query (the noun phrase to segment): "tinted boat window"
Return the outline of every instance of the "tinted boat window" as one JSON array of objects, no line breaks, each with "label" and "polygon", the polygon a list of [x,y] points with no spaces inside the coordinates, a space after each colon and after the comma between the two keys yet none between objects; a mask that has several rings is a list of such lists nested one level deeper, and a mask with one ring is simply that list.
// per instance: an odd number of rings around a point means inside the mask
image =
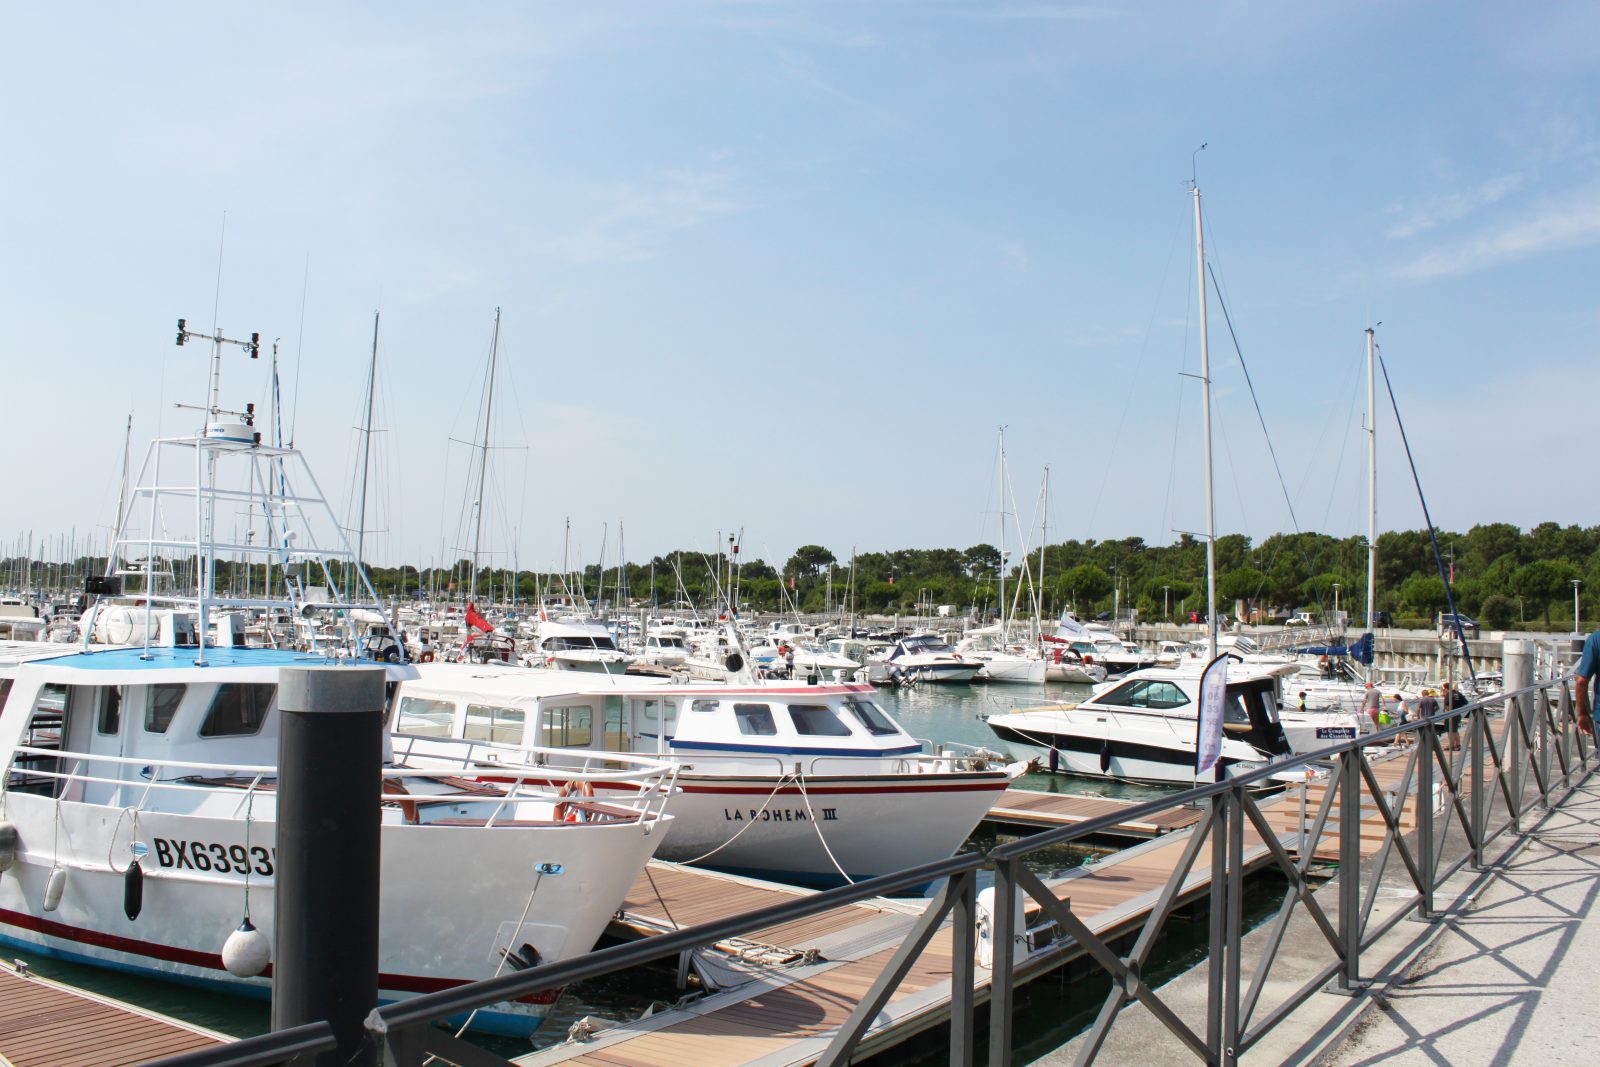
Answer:
[{"label": "tinted boat window", "polygon": [[179,683],[148,686],[144,726],[145,731],[153,733],[165,733],[168,729],[187,687]]},{"label": "tinted boat window", "polygon": [[769,736],[776,734],[776,724],[769,706],[765,704],[752,704],[738,703],[733,706],[741,735]]},{"label": "tinted boat window", "polygon": [[118,687],[102,687],[101,698],[98,714],[97,729],[100,734],[113,735],[118,732],[120,724],[120,714],[121,692]]},{"label": "tinted boat window", "polygon": [[219,686],[200,730],[200,736],[206,737],[254,735],[259,732],[275,695],[275,685],[268,683],[226,683]]},{"label": "tinted boat window", "polygon": [[788,710],[797,733],[808,736],[849,736],[850,730],[834,713],[831,709],[823,705],[789,705]]},{"label": "tinted boat window", "polygon": [[899,733],[898,729],[874,703],[864,700],[848,700],[843,707],[871,734],[877,736],[893,735]]}]

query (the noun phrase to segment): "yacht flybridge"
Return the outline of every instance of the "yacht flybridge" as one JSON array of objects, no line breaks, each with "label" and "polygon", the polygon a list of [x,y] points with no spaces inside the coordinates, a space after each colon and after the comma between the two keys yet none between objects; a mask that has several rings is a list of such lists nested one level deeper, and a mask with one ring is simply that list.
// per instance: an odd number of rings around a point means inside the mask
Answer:
[{"label": "yacht flybridge", "polygon": [[[746,673],[723,684],[677,683],[635,675],[624,678],[487,666],[421,664],[416,679],[402,683],[392,725],[395,748],[410,759],[424,758],[444,739],[487,739],[533,746],[530,751],[570,753],[532,768],[494,766],[490,755],[479,765],[492,779],[568,766],[595,746],[616,760],[643,755],[670,761],[679,769],[672,823],[658,857],[813,884],[832,884],[895,871],[952,855],[1025,765],[1004,766],[992,753],[931,751],[904,731],[875,701],[871,685],[759,683]],[[626,798],[638,787],[633,782],[595,783],[596,799]]]},{"label": "yacht flybridge", "polygon": [[[124,648],[92,645],[92,620],[81,651],[58,645],[0,648],[0,941],[62,958],[261,996],[268,994],[273,941],[279,673],[286,667],[346,663],[363,653],[381,661],[392,686],[416,677],[380,613],[364,572],[297,451],[261,443],[251,408],[228,414],[219,405],[220,352],[234,343],[257,355],[257,342],[232,342],[216,334],[208,403],[194,436],[156,441],[115,537],[106,574],[90,583],[97,613],[119,609]],[[513,744],[441,745],[426,762],[410,762],[385,747],[384,790],[371,804],[381,815],[380,997],[398,999],[589,951],[663,835],[673,767],[665,761],[614,753],[601,760],[563,750],[561,767],[532,778],[515,771],[490,784],[461,772],[483,759],[511,767],[549,762],[547,756]],[[532,1031],[556,995],[554,990],[476,1014],[475,1028],[514,1034]],[[252,615],[270,621],[264,632],[282,648],[245,647],[243,635]],[[602,803],[589,800],[598,785],[626,782]],[[339,773],[338,755],[331,753],[324,773]]]}]

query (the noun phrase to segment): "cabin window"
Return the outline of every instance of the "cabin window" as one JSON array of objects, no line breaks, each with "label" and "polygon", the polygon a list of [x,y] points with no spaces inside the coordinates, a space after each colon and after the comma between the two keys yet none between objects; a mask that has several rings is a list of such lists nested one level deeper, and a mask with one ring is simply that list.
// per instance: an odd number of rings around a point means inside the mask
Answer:
[{"label": "cabin window", "polygon": [[850,736],[849,727],[837,717],[833,710],[824,705],[789,705],[788,710],[797,733],[806,736]]},{"label": "cabin window", "polygon": [[186,686],[181,684],[163,684],[146,687],[146,705],[144,721],[145,732],[156,733],[166,733],[186,690]]},{"label": "cabin window", "polygon": [[719,701],[715,699],[695,699],[690,706],[691,712],[700,713],[704,713],[715,712],[719,706]]},{"label": "cabin window", "polygon": [[866,700],[847,700],[844,705],[847,712],[852,716],[873,736],[886,736],[896,734],[900,732],[896,726],[873,702]]},{"label": "cabin window", "polygon": [[573,747],[586,748],[592,745],[593,709],[587,705],[546,708],[542,710],[543,742],[545,746],[567,748]]},{"label": "cabin window", "polygon": [[1096,702],[1134,708],[1146,708],[1156,710],[1166,710],[1186,705],[1191,702],[1181,688],[1172,682],[1164,680],[1135,680],[1125,683],[1103,697],[1097,698]]},{"label": "cabin window", "polygon": [[740,732],[744,735],[761,736],[771,736],[777,733],[775,721],[769,705],[757,704],[735,703],[734,709]]},{"label": "cabin window", "polygon": [[648,722],[655,722],[659,721],[672,722],[677,716],[677,706],[675,702],[669,701],[645,700],[643,704],[643,717]]},{"label": "cabin window", "polygon": [[276,685],[268,683],[225,683],[219,686],[199,732],[201,737],[244,736],[258,734],[275,696]]},{"label": "cabin window", "polygon": [[401,696],[397,714],[397,732],[425,736],[452,736],[455,708],[453,701],[429,699],[411,696]]},{"label": "cabin window", "polygon": [[9,678],[0,678],[0,713],[2,713],[10,691],[13,684],[13,679]]},{"label": "cabin window", "polygon": [[117,735],[120,725],[120,714],[121,692],[119,687],[102,687],[97,717],[97,732],[103,735]]},{"label": "cabin window", "polygon": [[525,713],[521,708],[468,704],[466,710],[465,738],[469,740],[479,740],[505,744],[523,744]]}]

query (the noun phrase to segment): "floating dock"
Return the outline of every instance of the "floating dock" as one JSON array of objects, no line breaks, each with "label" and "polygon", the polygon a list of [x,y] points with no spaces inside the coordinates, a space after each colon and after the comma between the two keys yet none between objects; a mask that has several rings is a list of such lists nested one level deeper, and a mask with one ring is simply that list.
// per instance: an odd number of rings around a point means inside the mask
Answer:
[{"label": "floating dock", "polygon": [[[915,900],[875,900],[840,908],[805,920],[751,933],[748,946],[719,946],[719,951],[696,953],[699,958],[725,957],[710,969],[725,987],[681,1006],[519,1058],[516,1062],[531,1067],[574,1064],[603,1067],[803,1067],[814,1062],[896,952],[926,903]],[[1046,883],[1097,936],[1110,940],[1142,928],[1189,841],[1188,828],[1162,830],[1167,812],[1148,823],[1148,840]],[[621,923],[639,937],[672,913],[673,928],[775,902],[791,890],[755,882],[737,889],[714,874],[653,863],[624,910]],[[858,1057],[881,1052],[949,1019],[954,942],[948,924],[932,938],[854,1051]],[[1313,819],[1326,787],[1314,782],[1261,803],[1283,845],[1297,845],[1303,791],[1307,823]],[[1036,826],[1056,826],[1093,817],[1070,812],[1069,797],[1010,790],[999,806],[1041,820]],[[1018,961],[1014,977],[1019,984],[1053,970],[1083,952],[1071,941],[1059,942]],[[1381,847],[1384,825],[1370,799],[1363,804],[1362,851],[1364,857]],[[1251,871],[1271,863],[1269,847],[1250,826],[1245,831],[1244,869]],[[1199,899],[1209,892],[1210,865],[1197,862],[1181,888],[1179,902]],[[1397,758],[1374,766],[1375,777],[1386,790],[1399,788],[1406,762]],[[991,972],[979,964],[976,974],[975,1000],[986,1001]],[[1337,823],[1332,817],[1316,853],[1331,852]],[[1032,922],[1039,908],[1029,899],[1024,923]],[[1096,805],[1119,806],[1125,802],[1088,797]],[[1402,810],[1402,825],[1410,824],[1409,802]],[[1030,808],[1041,797],[1052,803]]]},{"label": "floating dock", "polygon": [[230,1037],[94,994],[5,965],[0,965],[0,1062],[15,1067],[101,1067],[143,1063],[228,1042]]},{"label": "floating dock", "polygon": [[[1080,824],[1135,805],[1138,801],[1099,797],[1079,796],[1013,788],[1006,790],[984,819],[985,822],[1007,827],[1043,830]],[[1202,812],[1195,808],[1176,806],[1141,820],[1120,822],[1106,832],[1105,836],[1138,839],[1147,839],[1189,827],[1200,820]]]}]

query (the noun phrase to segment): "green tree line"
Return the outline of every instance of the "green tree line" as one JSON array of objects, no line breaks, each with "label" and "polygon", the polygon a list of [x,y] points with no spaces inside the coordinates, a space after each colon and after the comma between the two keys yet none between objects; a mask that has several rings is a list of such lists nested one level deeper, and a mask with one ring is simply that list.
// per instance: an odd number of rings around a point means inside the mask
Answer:
[{"label": "green tree line", "polygon": [[[981,615],[998,614],[1001,557],[994,545],[980,544],[965,548],[912,548],[840,557],[822,545],[804,545],[780,565],[757,559],[734,558],[721,554],[670,552],[619,568],[591,565],[566,577],[483,567],[477,577],[478,599],[503,603],[563,595],[608,604],[710,607],[735,596],[742,610],[819,612],[830,604],[862,613],[908,613],[945,603]],[[1140,538],[1060,542],[1045,549],[1041,584],[1039,551],[1005,560],[1007,605],[1029,617],[1037,607],[1048,618],[1070,608],[1081,616],[1134,607],[1144,620],[1177,619],[1204,608],[1205,542],[1186,535],[1171,545],[1149,546]],[[1459,609],[1492,628],[1541,623],[1547,628],[1572,623],[1573,580],[1600,595],[1600,528],[1544,523],[1525,531],[1509,523],[1480,524],[1463,533],[1442,532],[1437,536]],[[1365,614],[1367,539],[1305,533],[1272,535],[1258,544],[1238,533],[1217,538],[1218,609],[1266,615],[1339,607],[1358,620]],[[1396,625],[1425,625],[1446,605],[1445,589],[1425,530],[1389,531],[1378,536],[1376,608],[1391,615]],[[460,600],[472,586],[470,562],[463,559],[450,568],[370,567],[371,580],[381,596],[431,595]],[[218,561],[218,590],[260,584],[263,571]],[[24,573],[24,560],[0,560],[0,575],[10,579]],[[85,557],[69,567],[74,573],[95,573],[104,561]],[[349,580],[335,565],[336,584]],[[35,576],[44,573],[42,561],[33,562]]]}]

